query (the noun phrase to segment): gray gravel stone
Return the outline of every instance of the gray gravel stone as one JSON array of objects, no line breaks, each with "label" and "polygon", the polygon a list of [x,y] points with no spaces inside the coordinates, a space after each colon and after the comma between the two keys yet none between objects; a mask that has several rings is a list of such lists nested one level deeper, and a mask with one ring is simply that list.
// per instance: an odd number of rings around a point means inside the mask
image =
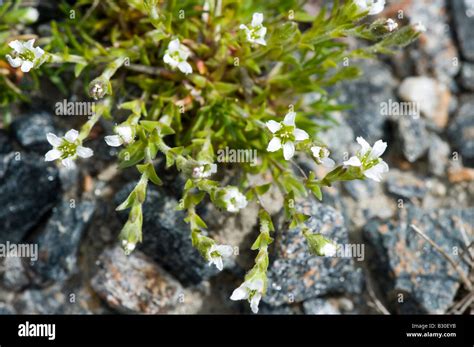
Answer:
[{"label": "gray gravel stone", "polygon": [[474,61],[474,37],[472,34],[472,30],[474,27],[474,3],[470,0],[456,0],[450,2],[452,7],[453,12],[454,20],[456,27],[457,37],[464,57],[470,61]]},{"label": "gray gravel stone", "polygon": [[449,137],[454,145],[455,149],[458,149],[463,158],[463,163],[472,166],[474,165],[474,96],[468,95],[461,98],[460,106],[458,111],[448,130]]},{"label": "gray gravel stone", "polygon": [[20,291],[31,283],[26,273],[21,257],[6,257],[0,265],[0,282],[3,287],[9,290],[14,291]]},{"label": "gray gravel stone", "polygon": [[417,207],[410,205],[400,210],[398,220],[372,220],[364,227],[364,236],[373,247],[373,259],[369,259],[369,264],[375,270],[377,281],[391,306],[398,312],[403,314],[418,313],[444,313],[453,301],[460,284],[459,275],[441,254],[410,228],[411,223],[419,228],[450,255],[455,261],[460,262],[463,269],[467,275],[468,267],[458,255],[465,244],[462,235],[463,231],[472,242],[474,238],[472,227],[474,220],[474,209],[441,209],[430,211],[425,211]]},{"label": "gray gravel stone", "polygon": [[[313,256],[309,252],[304,236],[299,228],[289,230],[280,228],[276,237],[275,254],[268,270],[269,283],[267,294],[262,300],[270,305],[277,306],[291,302],[297,302],[331,293],[360,293],[363,286],[362,273],[355,268],[353,259],[337,257],[329,258]],[[345,244],[349,243],[347,230],[341,213],[329,206],[312,201],[305,201],[298,205],[298,210],[312,216],[305,224],[314,232],[319,232],[340,244]]]},{"label": "gray gravel stone", "polygon": [[359,79],[354,81],[344,82],[335,89],[335,92],[341,93],[338,99],[339,103],[352,105],[352,108],[344,113],[347,117],[347,122],[353,130],[355,136],[363,136],[367,141],[372,143],[384,137],[384,129],[389,115],[381,115],[381,103],[396,99],[393,91],[395,86],[395,81],[389,68],[381,62],[371,61],[358,61],[357,64],[363,71],[364,75]]},{"label": "gray gravel stone", "polygon": [[179,283],[141,252],[136,251],[127,257],[121,248],[117,246],[113,248],[105,250],[99,259],[99,268],[91,283],[93,288],[98,294],[102,298],[113,308],[122,313],[139,313],[154,314],[167,313],[173,309],[179,303],[180,295],[182,292],[182,288]]},{"label": "gray gravel stone", "polygon": [[11,242],[20,242],[30,229],[36,225],[44,214],[52,208],[60,193],[60,187],[57,169],[52,165],[45,163],[43,158],[34,154],[20,153],[12,153],[5,155],[0,155],[0,206],[2,206],[0,213],[0,243],[5,243],[7,240]]},{"label": "gray gravel stone", "polygon": [[425,155],[430,145],[429,137],[424,120],[420,118],[416,118],[405,116],[398,119],[398,135],[401,140],[403,154],[409,162],[414,162]]},{"label": "gray gravel stone", "polygon": [[449,144],[443,140],[437,135],[432,133],[430,136],[430,145],[428,153],[428,160],[430,173],[443,178],[446,174],[446,170],[448,165],[451,158],[451,150]]},{"label": "gray gravel stone", "polygon": [[0,130],[0,154],[4,154],[8,153],[12,151],[12,147],[11,142],[6,132],[2,130]]},{"label": "gray gravel stone", "polygon": [[95,210],[95,203],[87,201],[79,202],[74,202],[73,206],[71,201],[61,201],[53,210],[52,215],[43,231],[34,239],[34,243],[38,244],[39,259],[31,264],[30,268],[34,272],[35,276],[34,281],[39,284],[45,285],[51,282],[59,283],[65,280],[78,271],[77,266],[77,259],[80,242],[91,220]]},{"label": "gray gravel stone", "polygon": [[472,63],[464,62],[461,69],[461,83],[463,87],[471,91],[474,91],[474,63]]},{"label": "gray gravel stone", "polygon": [[409,199],[414,198],[423,198],[427,192],[427,188],[424,180],[414,175],[410,172],[403,172],[396,170],[390,170],[386,177],[386,184],[388,192],[396,196]]}]

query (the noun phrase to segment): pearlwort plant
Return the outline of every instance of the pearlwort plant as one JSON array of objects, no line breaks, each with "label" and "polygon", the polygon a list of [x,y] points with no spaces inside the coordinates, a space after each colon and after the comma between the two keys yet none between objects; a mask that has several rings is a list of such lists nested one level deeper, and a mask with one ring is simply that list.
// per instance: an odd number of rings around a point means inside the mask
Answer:
[{"label": "pearlwort plant", "polygon": [[[332,1],[315,16],[305,13],[303,0],[238,1],[230,0],[203,0],[163,1],[154,0],[104,1],[82,0],[71,6],[63,3],[64,21],[50,23],[50,36],[24,38],[16,31],[3,31],[1,50],[7,62],[8,73],[0,75],[0,83],[10,86],[10,93],[22,95],[11,78],[18,69],[36,79],[40,76],[49,77],[57,85],[73,78],[83,80],[85,94],[96,101],[94,113],[79,131],[70,130],[62,137],[45,133],[52,148],[45,156],[45,160],[68,166],[76,159],[93,160],[93,151],[83,144],[100,117],[114,123],[113,133],[105,136],[103,144],[119,148],[118,162],[119,168],[136,167],[141,176],[134,189],[117,210],[129,210],[129,217],[119,235],[125,253],[130,254],[142,239],[142,206],[145,201],[149,184],[162,185],[156,162],[165,159],[167,169],[174,166],[186,179],[178,209],[185,211],[190,230],[190,241],[208,263],[222,271],[225,258],[235,256],[234,245],[217,244],[197,210],[199,204],[210,201],[225,213],[237,213],[251,204],[259,205],[259,235],[250,249],[257,251],[254,265],[247,273],[243,282],[231,295],[231,300],[247,300],[255,314],[268,285],[269,248],[274,230],[272,219],[261,197],[271,189],[279,189],[285,197],[284,209],[288,228],[301,227],[308,243],[308,250],[316,256],[334,256],[338,246],[315,230],[309,230],[304,223],[310,217],[296,210],[297,199],[313,195],[321,201],[323,188],[339,181],[372,179],[378,182],[389,169],[381,157],[388,145],[380,139],[372,146],[359,136],[360,151],[346,161],[337,164],[331,157],[331,143],[322,143],[317,136],[322,127],[321,120],[331,119],[331,113],[344,108],[336,104],[328,90],[342,81],[359,77],[357,59],[376,58],[378,54],[387,54],[414,41],[424,28],[422,24],[402,27],[393,19],[370,17],[384,12],[385,0],[362,0]],[[220,164],[215,153],[226,148],[258,153],[258,163],[243,162]],[[297,158],[325,167],[327,174],[320,177],[313,171],[306,173],[295,163]],[[8,2],[0,7],[0,23],[11,21],[10,12],[25,10]],[[366,40],[366,45],[353,49],[347,44],[348,37]],[[316,101],[307,103],[305,96],[317,92],[322,96]],[[262,185],[252,184],[251,176],[260,176],[268,182]],[[231,185],[222,180],[222,176],[233,177]],[[125,118],[118,116],[125,111],[129,115]]]}]

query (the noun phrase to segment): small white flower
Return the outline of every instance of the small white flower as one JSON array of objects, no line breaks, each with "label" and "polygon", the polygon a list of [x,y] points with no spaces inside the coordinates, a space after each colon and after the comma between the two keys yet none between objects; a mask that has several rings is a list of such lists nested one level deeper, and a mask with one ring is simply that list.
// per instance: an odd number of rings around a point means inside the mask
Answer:
[{"label": "small white flower", "polygon": [[384,9],[386,1],[384,0],[354,0],[354,2],[357,6],[359,8],[359,12],[368,12],[369,15],[376,15],[382,12]]},{"label": "small white flower", "polygon": [[173,68],[178,68],[182,73],[187,74],[192,73],[192,68],[190,64],[186,61],[191,54],[189,48],[184,45],[180,43],[179,39],[175,39],[170,42],[166,51],[163,59],[165,63],[170,65]]},{"label": "small white flower", "polygon": [[308,139],[309,135],[303,130],[299,129],[295,127],[295,118],[296,114],[293,112],[289,112],[285,117],[283,121],[279,123],[275,121],[271,120],[265,123],[267,127],[274,135],[274,136],[268,145],[267,150],[269,152],[273,152],[277,151],[283,147],[283,153],[285,160],[289,160],[294,156],[295,150],[295,142],[302,141]]},{"label": "small white flower", "polygon": [[44,54],[44,50],[39,47],[33,47],[35,39],[30,40],[25,42],[25,41],[14,40],[9,43],[9,47],[13,49],[13,57],[7,53],[6,57],[11,66],[14,68],[20,67],[22,72],[28,72],[34,67],[38,67],[41,63],[41,59]]},{"label": "small white flower", "polygon": [[237,288],[233,292],[230,299],[235,301],[240,300],[248,300],[250,304],[253,313],[258,313],[258,306],[263,294],[264,288],[264,281],[259,278],[255,279],[248,280],[244,282]]},{"label": "small white flower", "polygon": [[192,177],[198,179],[210,177],[213,174],[217,172],[217,165],[212,163],[211,164],[204,162],[200,162],[199,161],[198,166],[194,167],[192,173]]},{"label": "small white flower", "polygon": [[322,165],[328,168],[333,168],[335,165],[335,161],[329,158],[330,152],[327,148],[324,147],[314,146],[311,149],[313,155],[317,163]]},{"label": "small white flower", "polygon": [[361,137],[357,137],[357,141],[361,147],[361,149],[356,156],[351,157],[351,158],[343,163],[347,166],[360,167],[366,177],[371,179],[377,182],[380,182],[382,178],[382,174],[388,172],[389,168],[387,164],[380,157],[385,151],[387,147],[387,143],[379,139],[372,148],[370,144]]},{"label": "small white flower", "polygon": [[414,30],[420,33],[426,32],[427,28],[426,27],[423,23],[419,22],[418,22],[413,26]]},{"label": "small white flower", "polygon": [[28,23],[33,23],[37,21],[39,17],[39,13],[37,9],[32,7],[30,7],[26,9],[23,19]]},{"label": "small white flower", "polygon": [[210,265],[214,264],[221,272],[223,268],[223,258],[227,258],[233,255],[233,249],[231,246],[227,245],[219,245],[213,244],[208,250],[207,254],[207,258],[209,261],[209,265]]},{"label": "small white flower", "polygon": [[126,125],[120,125],[116,127],[115,128],[116,135],[111,135],[107,136],[106,135],[104,139],[109,146],[116,147],[120,146],[124,144],[128,144],[132,142],[134,138],[133,131],[133,130],[130,126]]},{"label": "small white flower", "polygon": [[246,207],[248,202],[247,201],[246,197],[235,187],[226,187],[225,192],[222,198],[223,204],[224,202],[225,207],[228,212],[237,212],[241,209],[245,208]]},{"label": "small white flower", "polygon": [[392,19],[387,19],[385,26],[389,32],[391,32],[397,29],[399,24]]},{"label": "small white flower", "polygon": [[93,152],[90,148],[84,147],[77,141],[79,136],[79,134],[77,130],[72,129],[67,132],[63,138],[61,138],[52,133],[47,133],[47,139],[53,148],[45,154],[45,161],[52,161],[60,159],[62,163],[65,167],[70,168],[74,165],[73,162],[78,156],[82,158],[88,158],[92,156]]},{"label": "small white flower", "polygon": [[265,37],[267,30],[262,24],[263,22],[263,13],[253,13],[252,21],[249,27],[243,24],[241,24],[239,28],[242,30],[245,30],[247,39],[248,42],[262,45],[266,45]]},{"label": "small white flower", "polygon": [[122,247],[124,250],[126,254],[130,254],[136,247],[136,243],[131,242],[126,240],[122,240]]}]

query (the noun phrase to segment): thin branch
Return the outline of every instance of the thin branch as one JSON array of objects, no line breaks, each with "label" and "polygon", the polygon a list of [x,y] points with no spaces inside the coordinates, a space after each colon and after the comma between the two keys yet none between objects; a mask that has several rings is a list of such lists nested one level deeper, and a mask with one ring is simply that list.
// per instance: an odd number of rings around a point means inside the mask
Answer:
[{"label": "thin branch", "polygon": [[457,263],[447,254],[445,250],[444,250],[434,242],[431,238],[421,231],[418,227],[411,223],[410,227],[418,234],[423,238],[432,246],[442,255],[446,258],[446,259],[453,267],[458,273],[460,275],[461,279],[468,290],[472,292],[473,288],[472,284],[466,275]]},{"label": "thin branch", "polygon": [[[366,283],[367,283],[367,287],[368,293],[374,303],[376,308],[382,313],[385,315],[390,315],[390,313],[388,310],[377,297],[373,288],[371,280],[369,276],[366,276],[367,280]],[[366,275],[367,275],[368,270],[367,272],[366,270]]]}]

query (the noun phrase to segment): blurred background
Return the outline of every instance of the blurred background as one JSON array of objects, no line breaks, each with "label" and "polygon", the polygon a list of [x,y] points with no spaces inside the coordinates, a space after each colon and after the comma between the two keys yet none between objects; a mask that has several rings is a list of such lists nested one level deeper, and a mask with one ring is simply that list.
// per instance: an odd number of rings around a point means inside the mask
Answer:
[{"label": "blurred background", "polygon": [[[301,205],[313,215],[310,226],[342,244],[364,245],[362,258],[319,258],[310,255],[300,230],[286,231],[280,220],[281,196],[274,191],[269,197],[278,229],[271,255],[268,292],[260,307],[262,314],[407,314],[430,313],[468,314],[474,313],[473,271],[474,255],[472,244],[474,235],[474,0],[401,0],[389,1],[381,16],[395,19],[400,25],[421,22],[428,28],[418,42],[391,57],[382,57],[377,61],[355,62],[365,71],[362,79],[348,82],[332,91],[338,95],[339,102],[352,105],[352,109],[334,115],[341,125],[324,132],[321,137],[330,147],[336,162],[357,150],[354,137],[362,136],[370,142],[383,138],[390,147],[384,158],[391,168],[382,185],[371,181],[345,183],[328,190],[322,204],[308,199]],[[144,210],[144,243],[127,258],[118,246],[117,237],[126,216],[115,213],[115,207],[124,199],[138,177],[133,169],[119,172],[115,165],[117,151],[103,144],[103,135],[110,132],[112,124],[102,123],[95,128],[88,146],[94,149],[94,157],[69,170],[45,163],[43,157],[49,146],[44,135],[49,132],[59,133],[83,123],[85,118],[54,115],[54,104],[65,99],[74,101],[82,82],[77,81],[67,86],[71,94],[64,95],[48,81],[30,95],[32,102],[3,107],[0,133],[0,243],[33,243],[39,246],[39,258],[36,262],[12,257],[0,259],[0,313],[88,314],[121,313],[250,313],[247,302],[231,302],[229,297],[250,267],[256,254],[248,250],[257,233],[255,208],[249,207],[236,217],[206,206],[201,213],[220,242],[238,246],[243,252],[217,274],[191,246],[188,227],[182,220],[182,213],[175,210],[183,180],[175,171],[167,172],[163,190],[150,186]],[[39,10],[39,21],[33,26],[16,28],[23,32],[40,35],[50,32],[49,21],[63,17],[56,1],[24,1]],[[420,107],[420,117],[397,113],[390,106],[410,101]],[[317,13],[323,1],[311,1],[304,8],[312,14]],[[412,223],[437,245],[438,250],[411,228]],[[27,77],[18,75],[17,83],[29,83]],[[315,93],[307,95],[308,103],[320,96]],[[6,58],[1,56],[0,68],[7,68]],[[447,257],[458,263],[455,268]],[[393,112],[383,112],[387,105]],[[355,46],[365,43],[350,41]]]}]

